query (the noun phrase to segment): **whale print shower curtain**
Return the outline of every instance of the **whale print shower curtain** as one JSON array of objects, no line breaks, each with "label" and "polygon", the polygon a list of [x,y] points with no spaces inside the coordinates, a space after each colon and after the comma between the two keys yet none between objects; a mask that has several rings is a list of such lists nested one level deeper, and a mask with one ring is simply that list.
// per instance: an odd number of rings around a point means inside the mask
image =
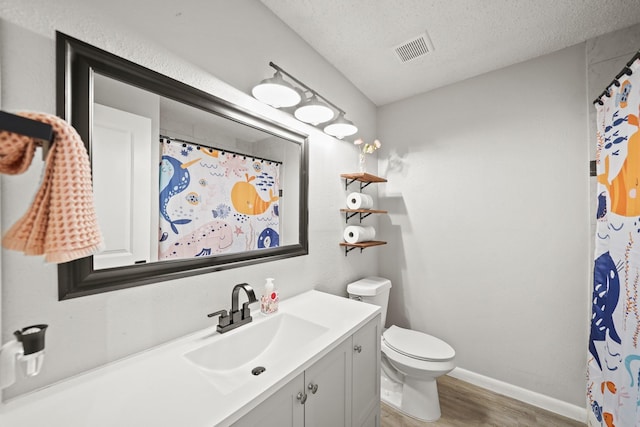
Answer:
[{"label": "whale print shower curtain", "polygon": [[640,61],[636,60],[630,67],[632,74],[622,76],[609,90],[609,95],[601,98],[603,105],[596,104],[597,114],[597,142],[596,159],[598,204],[595,243],[591,326],[588,350],[587,394],[589,409],[589,426],[627,427],[640,425],[640,309],[638,303],[640,288],[640,72]]},{"label": "whale print shower curtain", "polygon": [[160,189],[159,200],[160,204],[159,259],[164,260],[211,256],[278,247],[280,231],[279,211],[280,171],[281,163],[212,148],[202,147],[185,141],[161,138]]}]

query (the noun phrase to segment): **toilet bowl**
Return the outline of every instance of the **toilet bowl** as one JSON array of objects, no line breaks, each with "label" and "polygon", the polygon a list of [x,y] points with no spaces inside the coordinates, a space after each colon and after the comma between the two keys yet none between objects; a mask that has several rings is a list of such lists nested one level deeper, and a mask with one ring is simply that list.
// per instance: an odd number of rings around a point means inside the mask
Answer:
[{"label": "toilet bowl", "polygon": [[[437,387],[436,378],[449,372],[455,367],[455,350],[445,342],[428,334],[392,325],[381,334],[381,362],[382,366],[381,397],[384,402],[394,407],[404,414],[422,421],[436,421],[441,416]],[[382,323],[384,327],[391,283],[388,279],[377,277],[368,277],[352,283],[346,287],[350,298],[381,306]]]}]

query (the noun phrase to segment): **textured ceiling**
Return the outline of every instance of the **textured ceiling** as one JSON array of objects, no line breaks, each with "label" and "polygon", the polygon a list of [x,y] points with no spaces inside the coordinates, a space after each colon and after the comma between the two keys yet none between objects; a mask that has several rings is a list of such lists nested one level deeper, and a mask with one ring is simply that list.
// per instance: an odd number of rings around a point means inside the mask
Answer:
[{"label": "textured ceiling", "polygon": [[[274,13],[342,73],[372,101],[380,106],[490,71],[555,51],[640,22],[640,0],[372,0],[260,0]],[[396,56],[393,48],[425,32],[429,34],[435,49],[426,55],[409,62],[401,63]]]}]

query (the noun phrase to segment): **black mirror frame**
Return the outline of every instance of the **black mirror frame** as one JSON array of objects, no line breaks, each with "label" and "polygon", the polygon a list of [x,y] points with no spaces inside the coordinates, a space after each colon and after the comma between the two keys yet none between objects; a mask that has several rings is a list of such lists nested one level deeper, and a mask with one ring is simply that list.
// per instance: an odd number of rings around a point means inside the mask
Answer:
[{"label": "black mirror frame", "polygon": [[227,101],[61,33],[56,31],[56,77],[57,115],[71,123],[81,136],[91,157],[91,132],[93,96],[93,71],[205,111],[252,127],[299,144],[301,148],[299,190],[299,220],[298,243],[279,247],[219,256],[181,260],[174,260],[97,270],[93,269],[93,256],[58,265],[58,282],[59,300],[67,299],[218,271],[308,254],[308,157],[307,136],[292,130]]}]

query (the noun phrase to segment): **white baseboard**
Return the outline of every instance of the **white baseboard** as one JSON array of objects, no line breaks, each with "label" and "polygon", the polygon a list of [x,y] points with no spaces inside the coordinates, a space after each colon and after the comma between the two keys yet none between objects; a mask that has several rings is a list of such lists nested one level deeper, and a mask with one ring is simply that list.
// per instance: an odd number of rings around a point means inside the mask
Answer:
[{"label": "white baseboard", "polygon": [[448,374],[448,375],[494,392],[526,403],[572,419],[581,422],[587,423],[587,413],[586,408],[581,407],[532,391],[479,374],[460,368],[456,368]]}]

